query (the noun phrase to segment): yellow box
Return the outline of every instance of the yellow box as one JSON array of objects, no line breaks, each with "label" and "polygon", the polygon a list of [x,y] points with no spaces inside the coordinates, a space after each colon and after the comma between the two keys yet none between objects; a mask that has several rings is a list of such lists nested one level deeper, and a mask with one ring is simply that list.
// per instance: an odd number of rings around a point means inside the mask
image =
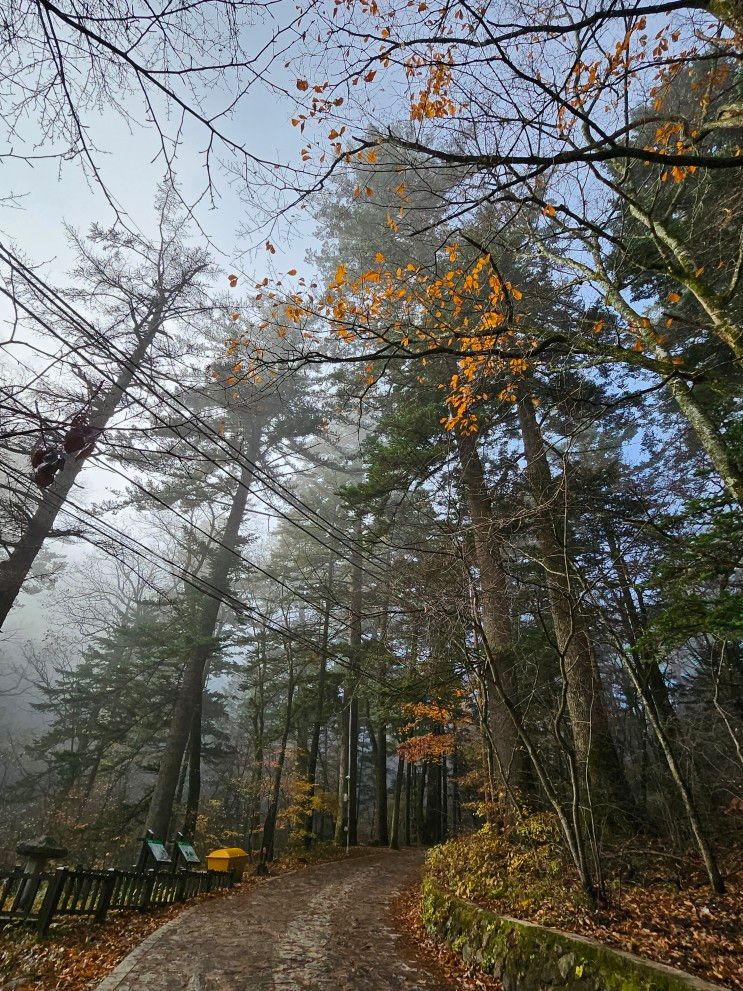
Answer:
[{"label": "yellow box", "polygon": [[207,869],[222,872],[232,872],[234,876],[238,879],[242,876],[248,864],[249,856],[247,852],[240,848],[233,847],[231,848],[221,848],[213,851],[207,855]]}]

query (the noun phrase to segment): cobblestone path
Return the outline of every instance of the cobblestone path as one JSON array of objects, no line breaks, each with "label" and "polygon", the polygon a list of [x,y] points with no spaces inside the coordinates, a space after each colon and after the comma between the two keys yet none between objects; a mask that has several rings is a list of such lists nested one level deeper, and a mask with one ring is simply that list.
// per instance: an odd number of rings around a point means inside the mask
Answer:
[{"label": "cobblestone path", "polygon": [[420,853],[379,851],[372,855],[315,866],[253,886],[249,890],[199,905],[164,926],[135,949],[99,987],[100,991],[332,991],[452,991],[452,986],[432,961],[425,960],[406,936],[397,931],[389,910],[390,903],[416,876],[422,859]]}]

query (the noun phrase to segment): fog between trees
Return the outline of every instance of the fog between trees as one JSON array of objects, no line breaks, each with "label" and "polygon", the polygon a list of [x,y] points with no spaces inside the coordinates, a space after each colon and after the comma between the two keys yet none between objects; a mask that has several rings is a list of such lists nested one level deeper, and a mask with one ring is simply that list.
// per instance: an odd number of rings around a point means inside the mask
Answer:
[{"label": "fog between trees", "polygon": [[[200,3],[178,13],[116,10],[106,25],[50,4],[16,5],[7,30],[38,56],[39,74],[26,104],[21,62],[4,70],[20,156],[34,160],[24,107],[39,115],[53,154],[87,174],[107,220],[69,233],[70,273],[54,281],[18,244],[0,247],[6,313],[0,386],[3,407],[0,596],[7,698],[26,697],[37,715],[2,741],[3,839],[7,859],[22,833],[53,832],[82,862],[127,863],[146,827],[165,839],[182,830],[201,846],[238,845],[265,856],[319,842],[431,843],[487,822],[543,813],[558,825],[566,857],[590,901],[603,896],[606,852],[640,837],[702,862],[715,891],[725,886],[719,864],[739,820],[741,796],[740,427],[741,253],[739,24],[734,4],[581,5],[574,18],[519,2],[505,13],[401,6],[397,18],[371,4],[322,4],[294,19],[239,3]],[[86,118],[92,107],[129,118],[161,142],[163,175],[149,231],[137,229],[108,189]],[[253,88],[273,97],[304,145],[291,161],[264,159],[230,128]],[[220,189],[231,186],[244,198],[234,262],[205,235],[203,203],[219,210]],[[204,189],[193,198],[178,177],[179,162],[196,148]],[[48,636],[19,636],[13,622],[42,602]],[[264,16],[259,54],[249,45],[249,19]],[[233,117],[212,105],[215,88],[233,108]],[[291,253],[292,233],[311,247]],[[77,69],[71,90],[60,65]],[[142,40],[126,48],[135,21]]]}]

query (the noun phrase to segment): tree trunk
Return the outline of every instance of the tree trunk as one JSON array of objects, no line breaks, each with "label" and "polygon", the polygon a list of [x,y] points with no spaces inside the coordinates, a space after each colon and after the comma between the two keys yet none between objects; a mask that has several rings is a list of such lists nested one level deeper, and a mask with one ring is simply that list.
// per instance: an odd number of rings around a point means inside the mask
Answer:
[{"label": "tree trunk", "polygon": [[188,759],[188,793],[183,825],[183,835],[193,841],[196,830],[201,792],[202,723],[203,703],[203,687],[194,710],[191,726]]},{"label": "tree trunk", "polygon": [[377,808],[377,839],[381,845],[389,845],[389,836],[387,794],[387,726],[383,723],[379,724],[377,736],[377,751],[375,757],[376,802]]},{"label": "tree trunk", "polygon": [[[221,603],[228,590],[229,571],[235,562],[235,550],[246,505],[252,473],[246,460],[243,464],[240,481],[233,495],[232,503],[219,546],[215,552],[208,580],[211,595],[203,597],[198,620],[196,641],[188,658],[177,696],[147,818],[147,827],[158,837],[165,839],[171,817],[179,770],[185,749],[194,712],[202,691],[205,666],[213,648],[213,637]],[[250,446],[249,456],[252,461],[256,453],[258,436],[256,432]]]},{"label": "tree trunk", "polygon": [[351,565],[350,640],[350,652],[351,670],[349,674],[350,700],[348,775],[348,845],[355,846],[358,842],[358,804],[357,800],[358,788],[358,701],[356,695],[361,658],[362,640],[362,560],[360,543],[361,539],[361,522],[358,516],[355,529],[353,549],[351,553]]},{"label": "tree trunk", "polygon": [[323,618],[322,637],[320,651],[317,691],[317,702],[308,759],[307,774],[309,809],[305,822],[304,846],[309,847],[312,839],[314,820],[313,803],[316,787],[316,777],[320,739],[324,716],[325,686],[329,639],[329,626],[334,563],[331,558],[328,569],[328,589]]},{"label": "tree trunk", "polygon": [[643,654],[636,646],[636,642],[645,631],[646,627],[644,612],[638,607],[632,595],[633,582],[611,521],[607,519],[603,524],[611,557],[618,579],[620,602],[620,607],[632,654],[638,669],[643,672],[648,690],[660,718],[671,736],[675,736],[677,725],[676,715],[672,705],[666,683],[657,661],[654,657]]},{"label": "tree trunk", "polygon": [[[486,778],[485,782],[487,801],[494,805],[496,801],[496,759],[491,722],[489,714],[491,699],[498,697],[494,689],[490,690],[493,682],[490,666],[485,663],[485,676],[478,675],[477,680],[479,690],[476,699],[478,711],[479,733],[483,762]],[[477,627],[474,632],[476,654],[479,654]]]},{"label": "tree trunk", "polygon": [[264,692],[266,657],[266,632],[264,627],[261,632],[258,645],[258,663],[254,694],[251,701],[252,711],[252,723],[254,746],[252,772],[250,776],[249,807],[247,822],[247,848],[251,852],[253,836],[260,829],[261,809],[261,784],[263,776],[264,747],[265,743],[265,709]]},{"label": "tree trunk", "polygon": [[[37,507],[22,535],[7,559],[0,563],[0,630],[3,625],[46,539],[52,534],[55,521],[86,462],[68,454],[65,464],[50,487],[44,490]],[[162,316],[162,303],[159,303],[150,317],[141,324],[141,335],[136,346],[118,374],[115,383],[92,404],[89,417],[90,426],[99,432],[104,430],[126,392],[160,329]]]},{"label": "tree trunk", "polygon": [[455,743],[455,747],[452,754],[452,834],[454,837],[458,836],[461,825],[461,806],[458,777],[459,777],[459,762],[458,751]]},{"label": "tree trunk", "polygon": [[424,837],[425,843],[437,843],[440,839],[440,818],[441,814],[440,803],[440,761],[434,760],[428,763],[428,784],[426,795]]},{"label": "tree trunk", "polygon": [[425,843],[424,808],[424,798],[426,789],[427,767],[427,762],[424,761],[419,768],[416,769],[416,793],[415,797],[416,803],[415,816],[416,838],[418,843]]},{"label": "tree trunk", "polygon": [[[668,388],[682,414],[691,426],[700,444],[731,495],[739,504],[743,504],[743,470],[733,445],[729,444],[702,404],[698,402],[692,384],[676,376],[670,376],[667,381]],[[620,292],[607,284],[605,300],[631,323],[642,326],[642,316],[624,298]],[[658,339],[648,341],[656,359],[667,366],[672,367],[672,357]],[[740,0],[711,0],[719,4],[719,8],[731,12],[733,8],[740,9]],[[655,222],[645,212],[641,220],[652,228]],[[638,206],[635,202],[633,212],[637,213]],[[701,1],[698,6],[709,6]]]},{"label": "tree trunk", "polygon": [[347,842],[346,837],[348,822],[348,759],[350,698],[340,713],[339,765],[338,782],[338,813],[335,826],[335,843],[340,846],[344,846]]},{"label": "tree trunk", "polygon": [[293,654],[291,648],[285,644],[287,652],[289,670],[288,674],[287,703],[278,759],[274,776],[272,798],[266,818],[263,834],[262,851],[263,858],[267,861],[273,860],[274,855],[276,826],[280,796],[280,791],[287,746],[291,725],[293,706],[293,699],[295,687],[294,680]]},{"label": "tree trunk", "polygon": [[702,857],[713,891],[722,895],[725,891],[725,885],[712,848],[704,829],[690,790],[683,775],[669,738],[660,720],[647,690],[629,658],[623,657],[625,666],[645,707],[649,719],[666,760],[670,773],[682,802],[698,849]]},{"label": "tree trunk", "polygon": [[359,730],[358,766],[356,776],[357,783],[356,790],[356,822],[357,824],[361,816],[362,789],[358,783],[363,781],[363,776],[365,749],[363,745],[363,733]]},{"label": "tree trunk", "polygon": [[734,452],[726,442],[711,419],[695,399],[691,386],[682,380],[674,378],[668,382],[668,387],[682,413],[691,425],[701,445],[728,491],[739,505],[743,505],[743,472]]},{"label": "tree trunk", "polygon": [[411,810],[412,788],[412,769],[410,763],[407,763],[406,768],[405,797],[405,842],[406,846],[411,846]]},{"label": "tree trunk", "polygon": [[442,841],[446,839],[448,834],[448,768],[446,755],[442,755],[441,760],[441,795],[440,806],[441,812],[440,823],[440,838]]},{"label": "tree trunk", "polygon": [[404,776],[405,766],[405,762],[403,756],[398,756],[397,772],[396,774],[391,834],[389,844],[392,849],[398,850],[400,846],[399,840],[400,828],[401,802]]},{"label": "tree trunk", "polygon": [[[531,762],[535,773],[550,804],[558,819],[572,859],[580,877],[583,888],[591,903],[595,905],[596,893],[589,864],[586,857],[582,823],[577,813],[577,795],[574,796],[572,815],[568,816],[558,795],[549,773],[548,767],[542,759],[540,752],[525,729],[522,718],[509,698],[502,690],[496,674],[493,680],[494,691],[499,695],[511,718],[524,750]],[[484,643],[485,651],[489,650],[486,639]],[[476,616],[474,622],[479,623]]]},{"label": "tree trunk", "polygon": [[[483,625],[490,649],[488,653],[489,662],[497,666],[499,680],[505,692],[512,698],[515,678],[515,658],[512,643],[510,604],[507,592],[506,577],[500,554],[500,538],[497,533],[490,494],[486,482],[475,435],[459,433],[456,438],[463,486],[472,523],[475,553],[480,576],[482,603]],[[496,694],[490,707],[490,724],[499,776],[505,784],[516,783],[520,772],[520,751],[510,718]]]},{"label": "tree trunk", "polygon": [[619,824],[633,814],[633,803],[623,767],[611,736],[604,694],[592,645],[585,623],[578,595],[574,589],[574,578],[564,535],[565,516],[556,512],[558,491],[553,484],[544,444],[530,395],[519,400],[518,411],[527,464],[527,480],[536,504],[535,517],[537,535],[563,675],[566,701],[574,745],[578,776],[577,784],[581,791],[585,788],[590,807]]}]

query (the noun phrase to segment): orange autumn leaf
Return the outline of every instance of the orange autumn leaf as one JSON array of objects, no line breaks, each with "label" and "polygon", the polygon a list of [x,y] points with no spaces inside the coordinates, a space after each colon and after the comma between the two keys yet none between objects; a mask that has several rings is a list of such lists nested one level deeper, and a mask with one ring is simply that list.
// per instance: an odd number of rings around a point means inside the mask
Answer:
[{"label": "orange autumn leaf", "polygon": [[429,760],[436,759],[453,752],[454,744],[453,734],[447,733],[439,734],[429,733],[413,736],[403,742],[398,747],[397,753],[412,763],[422,760]]}]

